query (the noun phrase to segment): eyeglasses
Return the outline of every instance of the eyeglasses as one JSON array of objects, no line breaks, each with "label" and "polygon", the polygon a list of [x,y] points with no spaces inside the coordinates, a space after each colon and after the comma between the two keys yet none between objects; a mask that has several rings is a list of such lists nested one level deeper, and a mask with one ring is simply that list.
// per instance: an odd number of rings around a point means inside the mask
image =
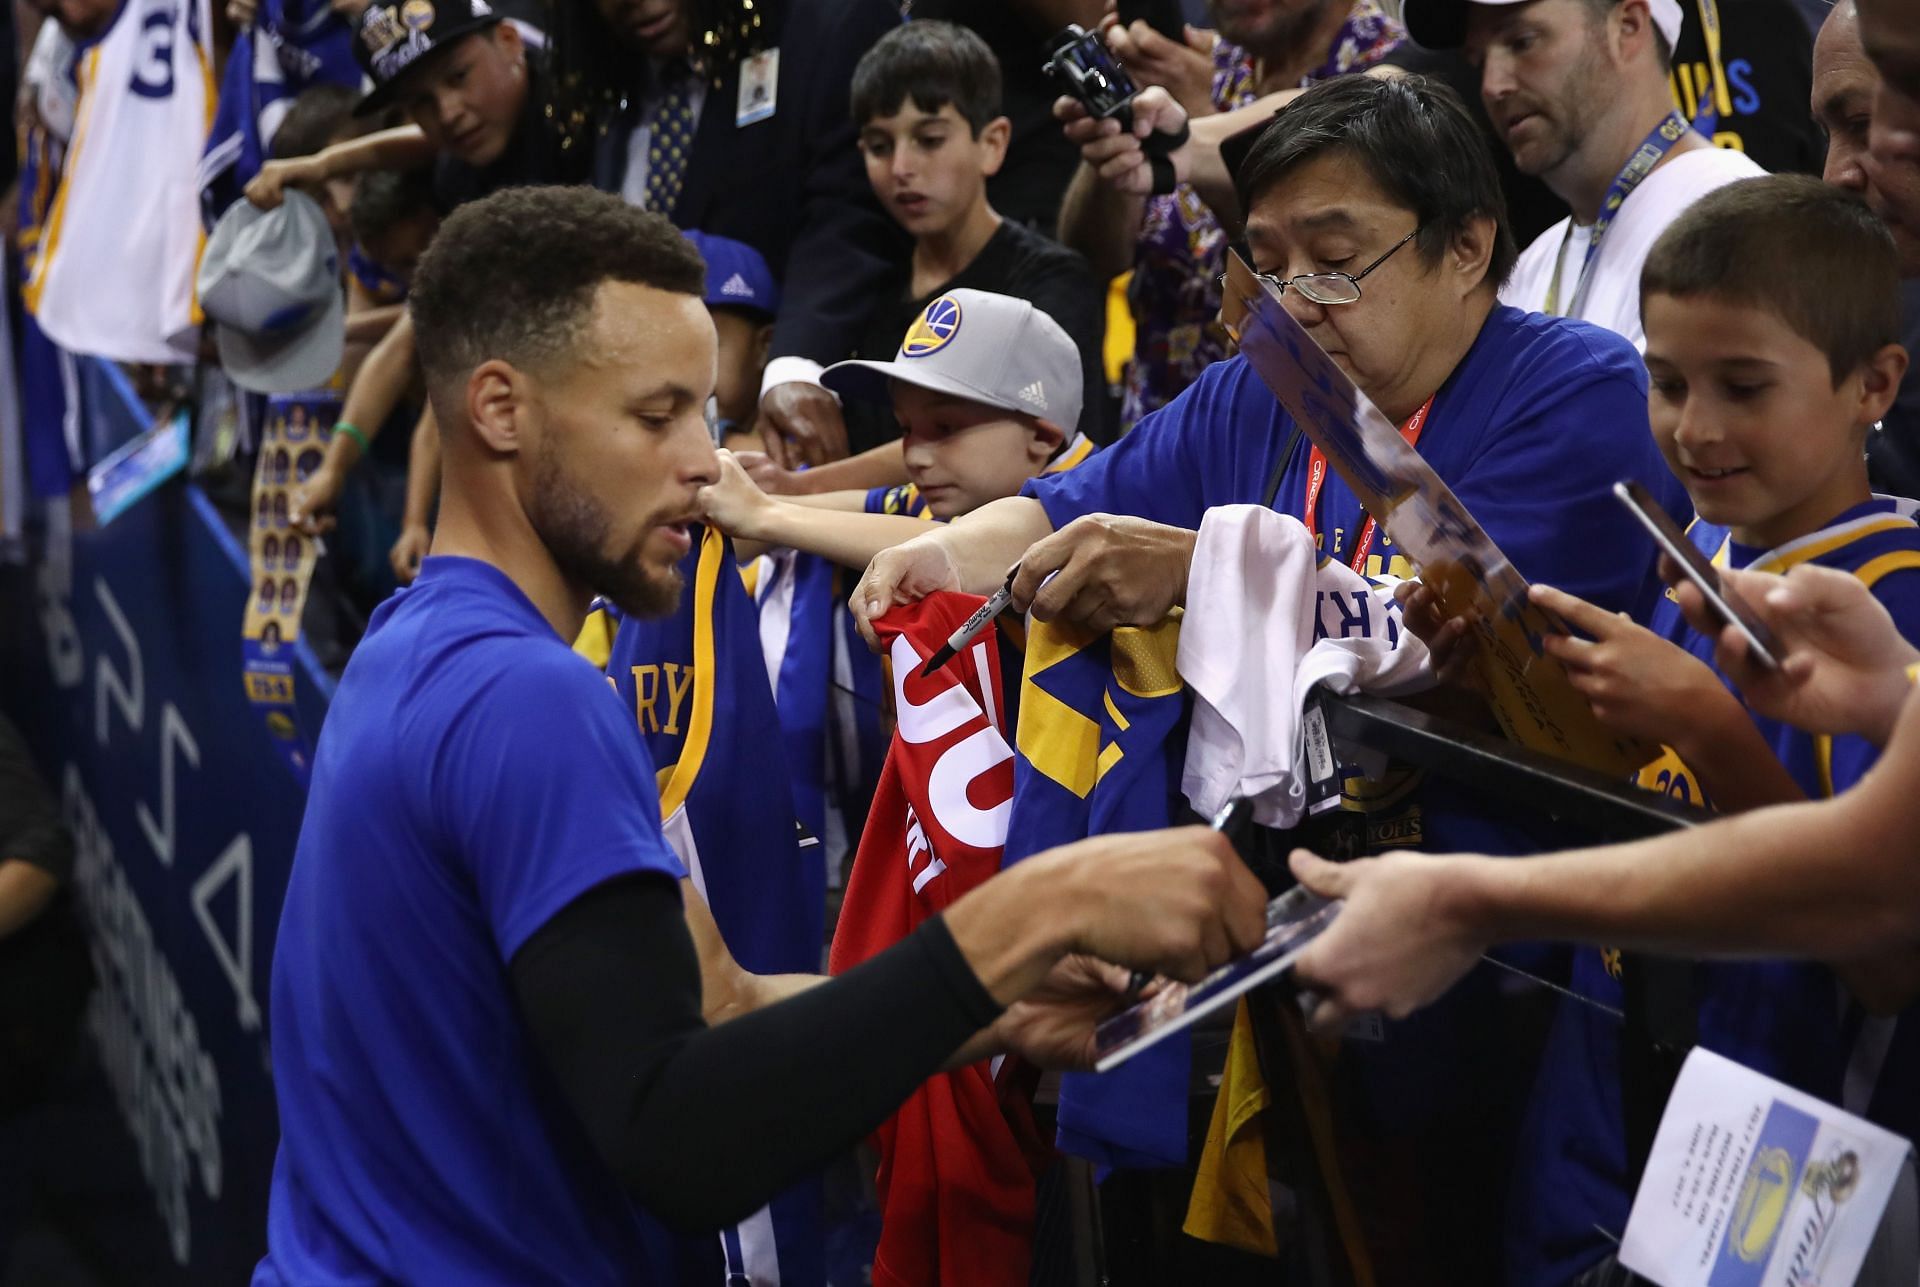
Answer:
[{"label": "eyeglasses", "polygon": [[[1303,274],[1285,279],[1271,273],[1254,273],[1257,279],[1272,286],[1281,294],[1290,286],[1308,300],[1324,306],[1350,304],[1361,299],[1360,281],[1384,263],[1421,231],[1421,226],[1417,226],[1358,273],[1328,272]],[[1224,290],[1226,274],[1222,274],[1218,280]]]}]

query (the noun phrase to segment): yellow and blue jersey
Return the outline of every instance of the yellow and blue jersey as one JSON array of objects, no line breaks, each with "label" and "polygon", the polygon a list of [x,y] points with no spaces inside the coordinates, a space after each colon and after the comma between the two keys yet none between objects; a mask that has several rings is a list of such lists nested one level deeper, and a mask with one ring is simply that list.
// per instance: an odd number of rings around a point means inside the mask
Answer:
[{"label": "yellow and blue jersey", "polygon": [[[1611,1245],[1594,1227],[1618,1234],[1624,1227],[1636,1178],[1628,1174],[1620,1102],[1620,1021],[1591,1007],[1568,1002],[1555,1020],[1526,1129],[1523,1161],[1530,1179],[1517,1194],[1509,1279],[1518,1287],[1564,1282],[1605,1255]],[[1853,1035],[1863,1023],[1828,968],[1803,961],[1700,962],[1693,970],[1699,1044],[1832,1103],[1841,1103]],[[1870,586],[1907,638],[1920,641],[1920,527],[1895,513],[1891,500],[1876,499],[1850,509],[1816,532],[1771,550],[1742,546],[1726,528],[1696,520],[1687,538],[1719,566],[1783,573],[1804,562],[1851,573]],[[1863,738],[1811,735],[1755,713],[1755,726],[1802,790],[1814,800],[1844,792],[1870,768],[1879,752]],[[1912,1075],[1920,1052],[1901,1023],[1866,1112],[1911,1130],[1920,1116],[1920,1081]],[[1583,948],[1575,954],[1571,982],[1575,992],[1616,1009],[1623,1007],[1617,952]],[[1683,761],[1669,751],[1639,773],[1640,785],[1698,804],[1711,804]],[[1670,594],[1653,608],[1649,628],[1712,667],[1714,641],[1690,629]]]},{"label": "yellow and blue jersey", "polygon": [[[1015,786],[1004,858],[1007,864],[1085,836],[1163,828],[1188,814],[1180,786],[1190,702],[1175,667],[1180,620],[1178,611],[1154,627],[1093,635],[1035,621],[1027,633],[1016,726]],[[1163,1167],[1184,1165],[1187,1155],[1187,1100],[1191,1058],[1190,1039],[1183,1032],[1105,1074],[1066,1073],[1061,1082],[1058,1111],[1059,1146],[1103,1165]]]}]

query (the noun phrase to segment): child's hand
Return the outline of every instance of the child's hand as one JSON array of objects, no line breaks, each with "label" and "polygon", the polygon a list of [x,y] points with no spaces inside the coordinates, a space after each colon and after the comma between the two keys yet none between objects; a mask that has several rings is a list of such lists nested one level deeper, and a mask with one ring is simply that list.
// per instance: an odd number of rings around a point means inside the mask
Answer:
[{"label": "child's hand", "polygon": [[1567,636],[1547,636],[1544,650],[1563,664],[1576,690],[1587,698],[1596,717],[1611,730],[1622,735],[1663,743],[1681,750],[1690,730],[1709,726],[1718,707],[1737,704],[1710,666],[1621,614],[1610,613],[1582,599],[1538,583],[1531,588],[1530,599],[1591,637],[1591,641]]},{"label": "child's hand", "polygon": [[344,471],[336,470],[329,459],[314,471],[304,483],[296,485],[291,496],[289,519],[294,528],[309,535],[323,535],[336,525],[335,512],[345,485]]},{"label": "child's hand", "polygon": [[731,451],[721,448],[717,453],[719,465],[717,482],[700,489],[699,500],[705,520],[729,535],[749,540],[760,539],[755,522],[772,502],[753,481]]},{"label": "child's hand", "polygon": [[268,161],[244,190],[245,199],[261,209],[273,210],[282,204],[286,186],[300,187],[322,183],[326,177],[323,166],[313,156],[289,159]]},{"label": "child's hand", "polygon": [[1421,582],[1402,581],[1393,592],[1402,609],[1402,625],[1427,646],[1434,675],[1444,684],[1478,692],[1482,686],[1476,661],[1478,646],[1471,615],[1448,616],[1433,591]]},{"label": "child's hand", "polygon": [[418,574],[421,562],[429,551],[431,543],[431,532],[423,523],[409,523],[403,527],[399,537],[391,548],[389,554],[390,564],[400,585],[410,585]]}]

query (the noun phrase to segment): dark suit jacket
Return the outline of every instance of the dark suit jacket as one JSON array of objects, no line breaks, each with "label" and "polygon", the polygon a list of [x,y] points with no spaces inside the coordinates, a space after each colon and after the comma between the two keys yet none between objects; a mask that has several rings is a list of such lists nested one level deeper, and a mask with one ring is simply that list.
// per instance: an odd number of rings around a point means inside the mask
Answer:
[{"label": "dark suit jacket", "polygon": [[[873,199],[848,115],[852,71],[860,56],[900,21],[898,8],[884,0],[765,0],[761,9],[771,33],[766,45],[780,49],[775,115],[746,127],[735,127],[741,70],[729,66],[705,98],[683,187],[672,217],[678,226],[736,239],[759,249],[782,284],[782,302],[772,341],[772,356],[798,355],[828,364],[851,354],[891,265],[906,262],[911,243]],[[617,125],[604,133],[596,158],[595,185],[617,193],[624,175],[629,128]]]}]

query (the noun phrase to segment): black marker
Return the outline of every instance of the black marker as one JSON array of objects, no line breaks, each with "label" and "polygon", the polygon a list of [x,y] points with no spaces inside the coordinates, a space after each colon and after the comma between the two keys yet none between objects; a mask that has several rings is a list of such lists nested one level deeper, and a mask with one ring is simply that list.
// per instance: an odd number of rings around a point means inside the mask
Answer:
[{"label": "black marker", "polygon": [[950,635],[949,639],[925,663],[920,673],[923,678],[944,666],[956,655],[974,642],[995,618],[1008,607],[1012,600],[1011,586],[1021,566],[1017,562],[1010,570],[1002,587],[996,591]]}]

